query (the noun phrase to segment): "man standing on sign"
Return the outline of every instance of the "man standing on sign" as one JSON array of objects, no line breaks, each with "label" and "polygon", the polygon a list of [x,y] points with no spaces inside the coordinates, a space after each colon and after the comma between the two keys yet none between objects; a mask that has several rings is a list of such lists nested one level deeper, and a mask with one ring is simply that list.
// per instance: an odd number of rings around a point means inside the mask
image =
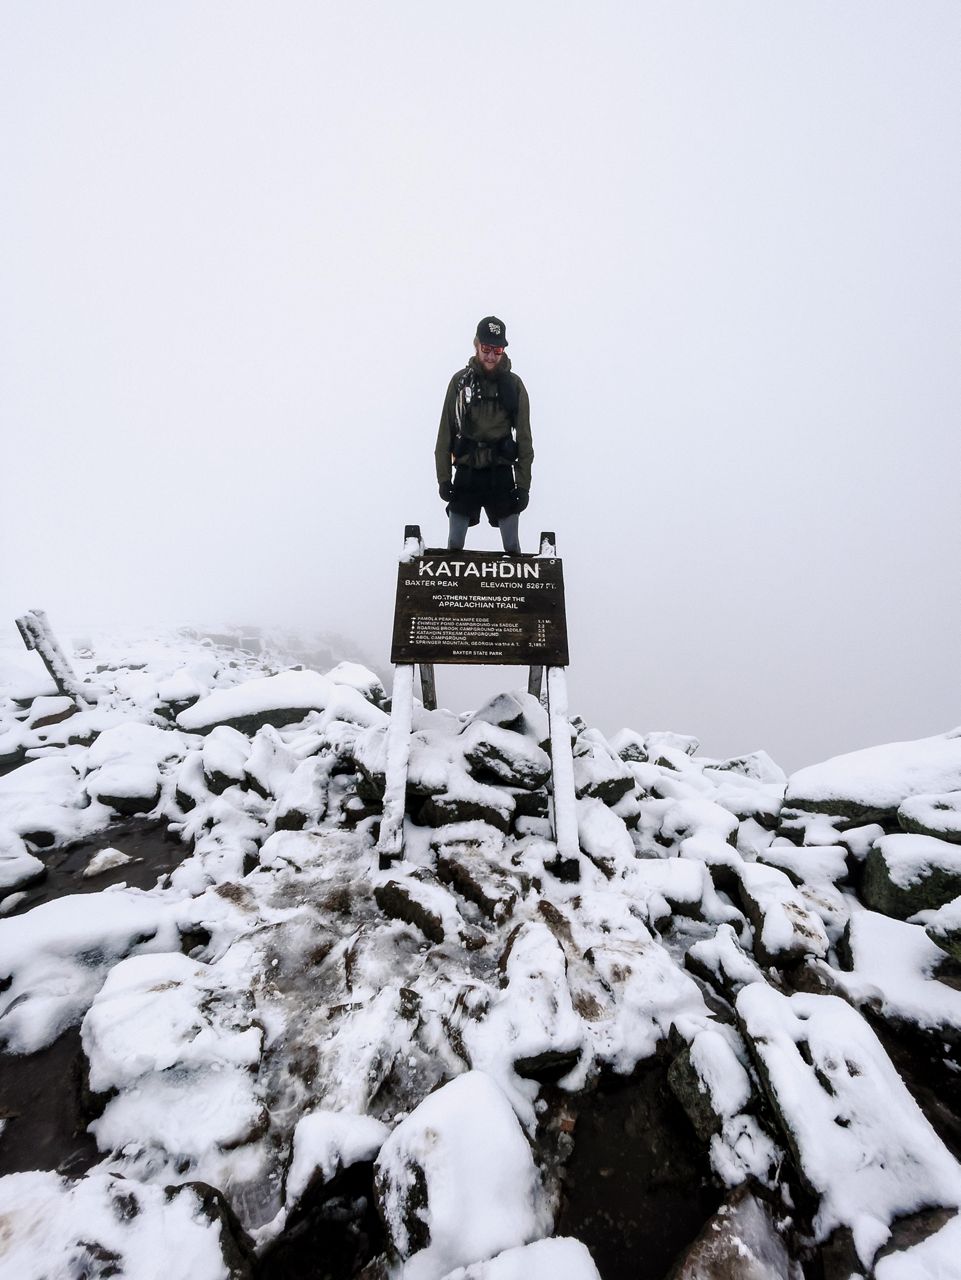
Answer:
[{"label": "man standing on sign", "polygon": [[440,497],[448,503],[449,525],[448,549],[464,549],[468,528],[478,524],[482,507],[492,525],[499,527],[505,552],[520,554],[519,515],[528,505],[533,453],[528,394],[520,378],[510,370],[505,323],[493,315],[479,321],[474,342],[475,352],[464,369],[454,374],[447,389],[435,449],[436,470]]}]

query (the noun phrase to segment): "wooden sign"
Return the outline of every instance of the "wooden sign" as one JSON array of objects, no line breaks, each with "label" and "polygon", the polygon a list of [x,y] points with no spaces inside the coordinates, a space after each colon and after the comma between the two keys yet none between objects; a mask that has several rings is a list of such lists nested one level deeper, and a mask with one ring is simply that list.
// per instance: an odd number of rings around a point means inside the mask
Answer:
[{"label": "wooden sign", "polygon": [[391,663],[421,663],[565,666],[569,663],[562,565],[560,558],[442,550],[429,550],[399,564],[391,659]]}]

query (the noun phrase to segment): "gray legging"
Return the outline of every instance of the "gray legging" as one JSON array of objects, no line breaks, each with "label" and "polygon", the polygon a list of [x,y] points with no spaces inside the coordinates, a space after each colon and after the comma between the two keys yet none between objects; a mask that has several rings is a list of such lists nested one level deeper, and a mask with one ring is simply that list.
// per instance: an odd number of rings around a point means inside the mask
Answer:
[{"label": "gray legging", "polygon": [[[504,551],[513,554],[521,554],[519,536],[519,515],[515,513],[500,518],[499,527]],[[469,517],[451,510],[449,514],[449,530],[448,549],[459,550],[464,548],[469,525]]]}]

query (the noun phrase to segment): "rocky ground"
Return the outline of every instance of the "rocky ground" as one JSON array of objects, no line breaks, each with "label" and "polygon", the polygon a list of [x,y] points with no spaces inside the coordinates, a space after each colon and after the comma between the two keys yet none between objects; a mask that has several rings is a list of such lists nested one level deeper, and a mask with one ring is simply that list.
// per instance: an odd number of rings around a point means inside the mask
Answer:
[{"label": "rocky ground", "polygon": [[961,1024],[961,734],[872,748],[786,776],[762,751],[723,762],[700,756],[694,738],[624,731],[609,740],[577,719],[572,724],[580,856],[562,860],[552,840],[549,747],[545,709],[526,693],[503,694],[467,717],[415,708],[404,859],[382,870],[375,849],[384,785],[387,694],[371,671],[343,662],[324,674],[187,632],[155,641],[97,644],[72,656],[86,696],[59,697],[22,655],[0,669],[0,1174],[0,1276],[90,1276],[216,1277],[388,1276],[412,1280],[651,1276],[911,1280],[960,1274],[961,1111],[957,1046]]}]

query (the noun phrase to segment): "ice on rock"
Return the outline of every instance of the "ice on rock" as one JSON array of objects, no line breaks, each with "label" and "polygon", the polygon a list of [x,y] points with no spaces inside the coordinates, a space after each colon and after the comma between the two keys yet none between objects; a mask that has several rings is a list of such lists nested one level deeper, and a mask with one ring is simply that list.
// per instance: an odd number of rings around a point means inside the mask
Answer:
[{"label": "ice on rock", "polygon": [[61,1032],[81,1019],[113,964],[133,951],[171,951],[180,943],[171,903],[135,889],[117,888],[100,893],[67,896],[41,905],[26,913],[0,921],[0,977],[10,981],[0,996],[0,1039],[11,1053],[33,1053],[52,1042]]},{"label": "ice on rock", "polygon": [[801,1268],[792,1262],[771,1208],[757,1196],[744,1188],[733,1194],[708,1222],[700,1235],[671,1273],[671,1280],[797,1280],[802,1280]]},{"label": "ice on rock", "polygon": [[431,1094],[397,1127],[383,1145],[376,1163],[376,1186],[381,1213],[394,1254],[404,1262],[404,1280],[439,1280],[456,1268],[486,1261],[506,1250],[527,1244],[549,1233],[551,1222],[529,1145],[509,1102],[491,1078],[480,1071],[469,1071]]},{"label": "ice on rock", "polygon": [[[567,963],[562,949],[545,923],[523,923],[512,936],[506,960],[502,962],[506,978],[505,989],[494,996],[486,1018],[465,1028],[462,1035],[473,1065],[493,1075],[527,1120],[532,1116],[527,1103],[537,1090],[520,1088],[516,1075],[526,1080],[568,1078],[582,1060],[586,1027],[574,1009],[567,979]],[[575,1079],[567,1080],[569,1087],[583,1081],[583,1068]]]},{"label": "ice on rock", "polygon": [[372,1161],[389,1135],[389,1127],[371,1116],[319,1109],[304,1116],[299,1120],[294,1132],[291,1163],[287,1174],[285,1202],[288,1211],[298,1202],[315,1176],[319,1175],[323,1182],[330,1182],[339,1171],[359,1162]]},{"label": "ice on rock", "polygon": [[838,1227],[850,1228],[859,1259],[866,1268],[887,1239],[894,1219],[931,1207],[954,1207],[961,1204],[961,1168],[941,1142],[907,1089],[871,1028],[847,1002],[832,996],[800,994],[785,996],[758,982],[743,989],[735,1003],[739,1021],[759,1065],[762,1081],[804,1178],[820,1201],[814,1224],[817,1239],[823,1241]]},{"label": "ice on rock", "polygon": [[249,998],[233,993],[215,966],[201,964],[178,953],[132,956],[113,967],[82,1022],[82,1039],[89,1066],[90,1087],[96,1092],[127,1088],[143,1077],[175,1067],[219,1072],[229,1068],[250,1069],[259,1063],[263,1031],[252,1023]]},{"label": "ice on rock", "polygon": [[553,1237],[527,1245],[505,1250],[492,1259],[452,1271],[443,1280],[600,1280],[600,1275],[586,1246],[579,1241],[568,1237]]},{"label": "ice on rock", "polygon": [[0,1248],[0,1271],[11,1280],[39,1280],[43,1278],[114,1276],[129,1280],[213,1280],[229,1280],[221,1236],[222,1223],[207,1210],[199,1194],[189,1186],[170,1190],[93,1170],[74,1182],[51,1172],[23,1172],[0,1178],[0,1202],[3,1208],[3,1239]]},{"label": "ice on rock", "polygon": [[251,995],[238,986],[236,968],[226,964],[202,965],[178,953],[132,957],[113,968],[82,1023],[82,1042],[89,1066],[90,1088],[97,1093],[117,1092],[89,1127],[102,1151],[119,1153],[130,1162],[140,1154],[160,1154],[173,1169],[192,1164],[191,1175],[224,1187],[231,1181],[231,1158],[224,1154],[254,1141],[266,1129],[267,1117],[257,1084],[256,1069],[260,1061],[263,1030],[254,1020]]}]

